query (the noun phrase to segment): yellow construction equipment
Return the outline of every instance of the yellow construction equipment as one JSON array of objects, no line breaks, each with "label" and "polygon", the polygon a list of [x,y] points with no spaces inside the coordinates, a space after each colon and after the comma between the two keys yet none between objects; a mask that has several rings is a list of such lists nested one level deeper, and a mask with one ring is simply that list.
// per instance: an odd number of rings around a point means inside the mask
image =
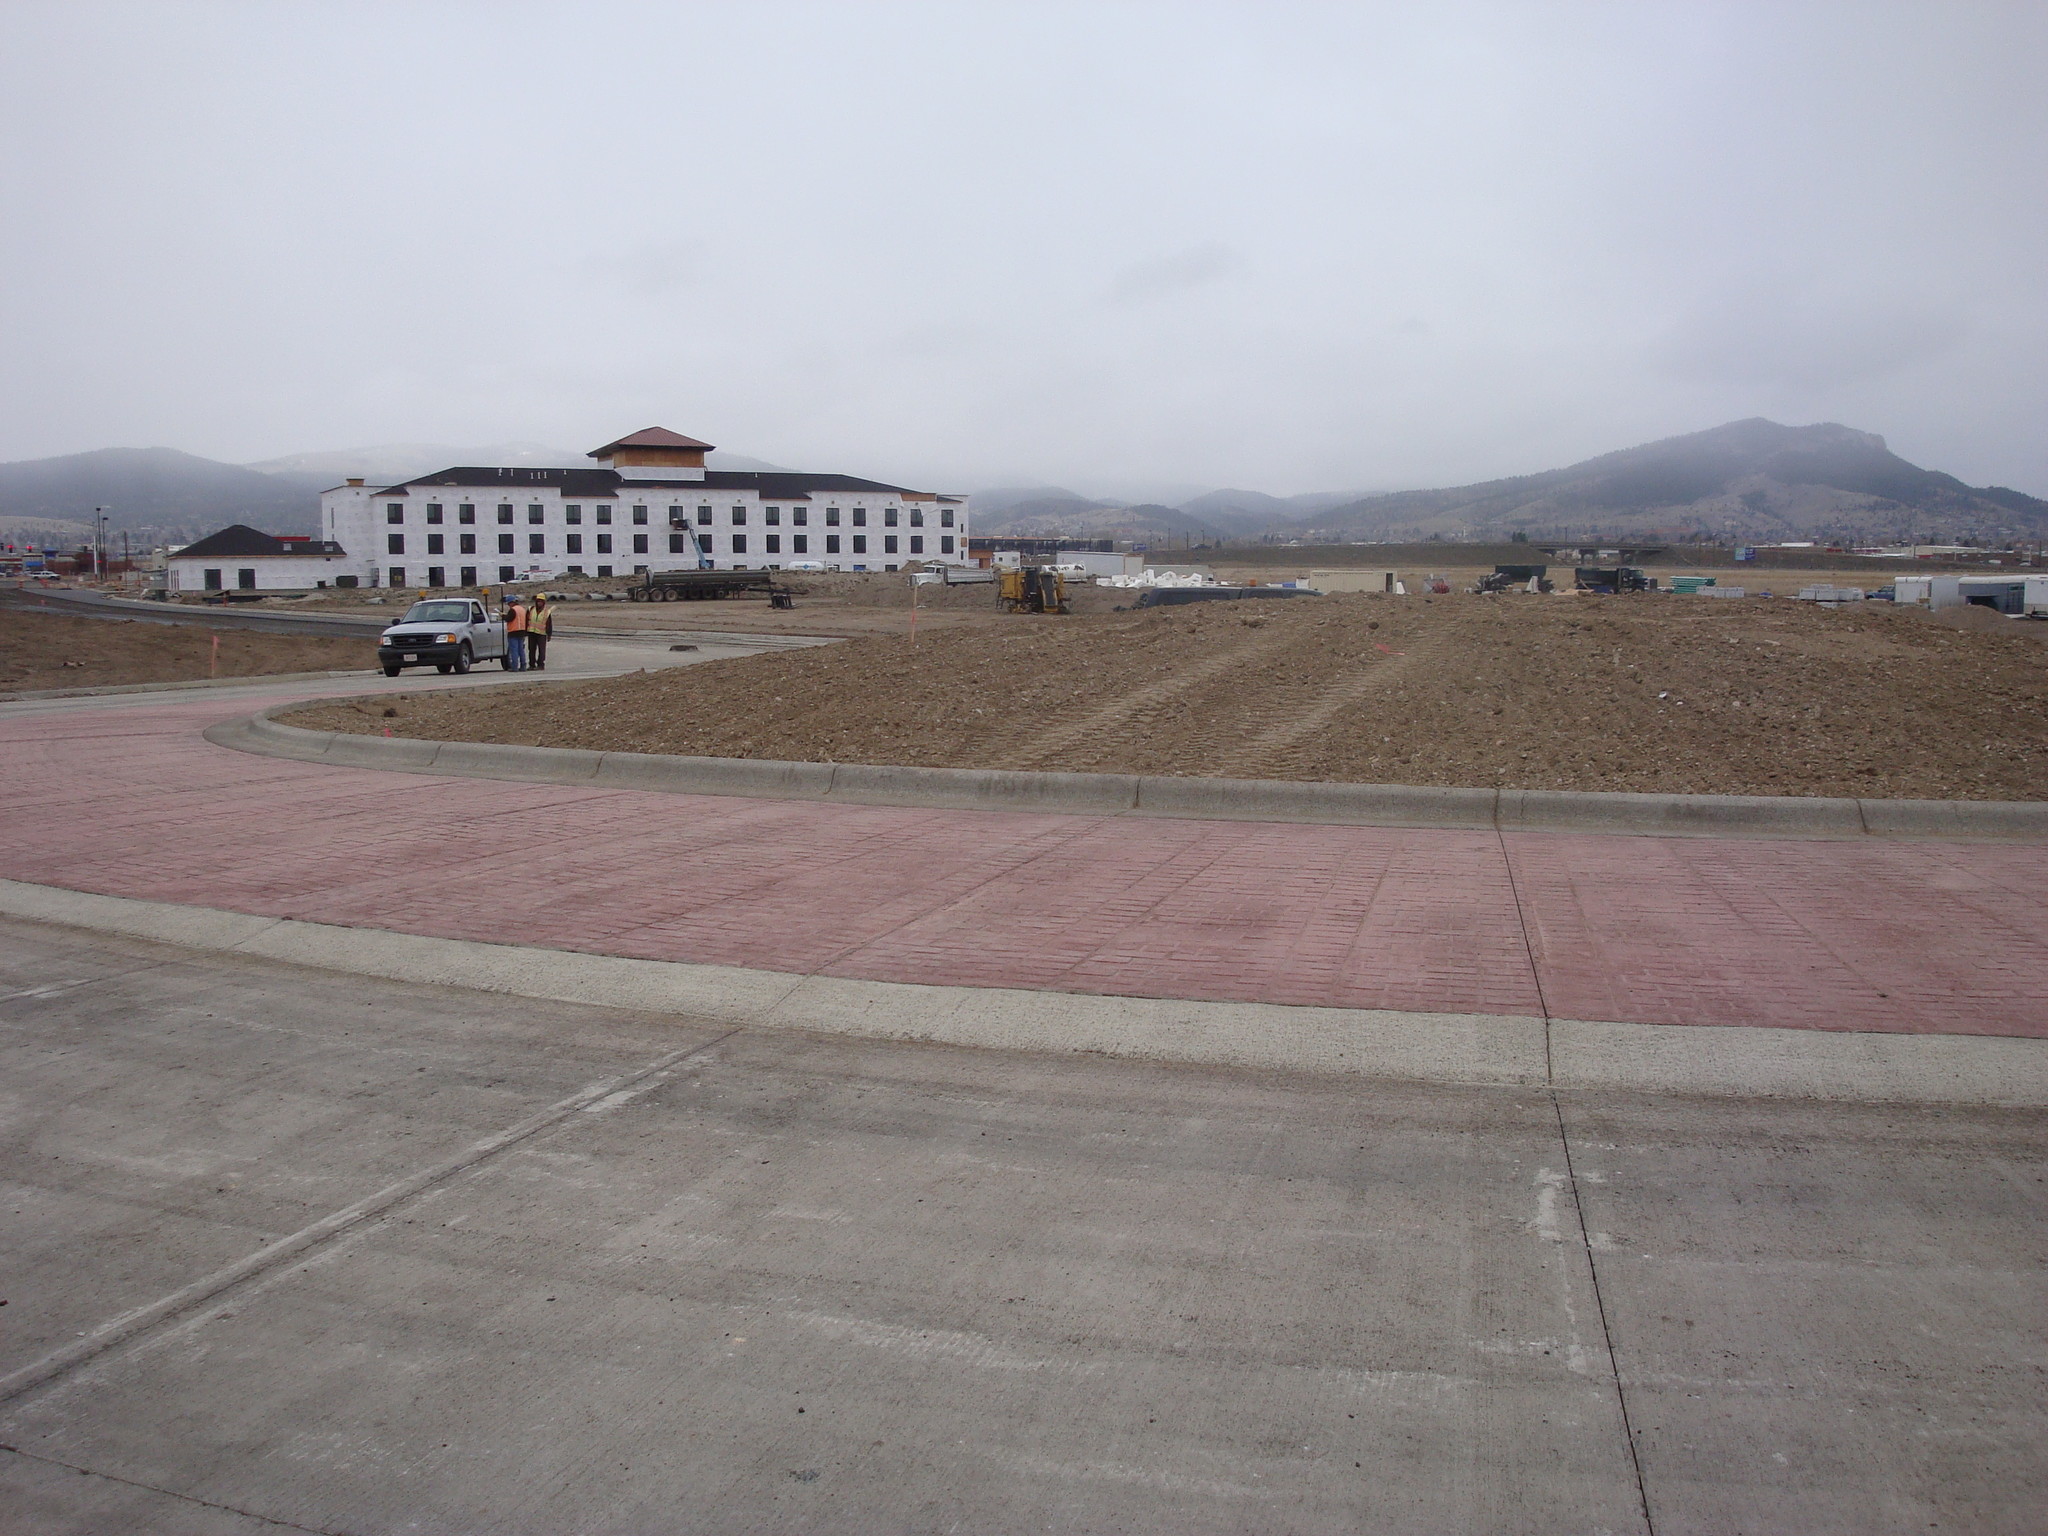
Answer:
[{"label": "yellow construction equipment", "polygon": [[1050,567],[1025,567],[1000,571],[998,579],[998,598],[1008,612],[1068,613],[1063,576]]}]

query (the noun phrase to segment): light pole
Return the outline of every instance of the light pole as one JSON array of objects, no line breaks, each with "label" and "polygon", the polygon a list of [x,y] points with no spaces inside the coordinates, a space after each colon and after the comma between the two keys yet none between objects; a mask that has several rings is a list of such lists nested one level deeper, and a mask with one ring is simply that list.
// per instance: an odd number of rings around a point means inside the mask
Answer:
[{"label": "light pole", "polygon": [[102,576],[103,558],[102,554],[105,518],[105,507],[95,507],[93,554],[94,580],[99,580]]}]

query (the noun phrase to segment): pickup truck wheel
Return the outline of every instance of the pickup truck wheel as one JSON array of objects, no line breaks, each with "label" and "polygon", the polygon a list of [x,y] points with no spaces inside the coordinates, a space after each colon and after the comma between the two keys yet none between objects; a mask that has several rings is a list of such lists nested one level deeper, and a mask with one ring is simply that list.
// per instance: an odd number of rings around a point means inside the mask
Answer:
[{"label": "pickup truck wheel", "polygon": [[465,641],[459,648],[457,657],[453,665],[454,672],[459,675],[465,675],[470,672],[473,662],[471,647]]},{"label": "pickup truck wheel", "polygon": [[440,674],[445,675],[450,674],[454,669],[454,663],[436,663],[436,669]]},{"label": "pickup truck wheel", "polygon": [[396,664],[387,664],[382,667],[384,675],[390,678],[395,678],[399,676],[402,668]]}]

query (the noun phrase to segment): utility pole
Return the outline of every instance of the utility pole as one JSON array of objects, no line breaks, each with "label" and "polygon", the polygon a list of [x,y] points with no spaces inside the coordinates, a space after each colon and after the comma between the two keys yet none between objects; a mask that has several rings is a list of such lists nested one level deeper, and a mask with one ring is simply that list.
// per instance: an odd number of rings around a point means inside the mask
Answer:
[{"label": "utility pole", "polygon": [[102,574],[103,558],[102,552],[105,511],[104,507],[95,507],[95,514],[93,552],[93,576],[96,581],[100,579]]}]

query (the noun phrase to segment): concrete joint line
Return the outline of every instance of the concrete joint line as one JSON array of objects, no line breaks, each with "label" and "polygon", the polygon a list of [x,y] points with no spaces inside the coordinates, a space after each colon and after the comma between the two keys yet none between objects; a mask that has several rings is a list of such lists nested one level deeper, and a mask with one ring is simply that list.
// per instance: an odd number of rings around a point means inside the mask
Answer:
[{"label": "concrete joint line", "polygon": [[711,1040],[666,1054],[627,1073],[599,1081],[443,1159],[175,1291],[104,1322],[70,1344],[0,1378],[0,1405],[10,1402],[73,1371],[132,1338],[205,1304],[228,1290],[305,1255],[409,1199],[489,1159],[599,1101],[625,1091],[713,1047],[738,1031],[730,1028]]},{"label": "concrete joint line", "polygon": [[1836,840],[1929,838],[1960,841],[2048,841],[2048,803],[1595,793],[818,763],[592,751],[318,732],[282,724],[274,716],[320,703],[348,703],[382,694],[280,704],[249,718],[217,724],[203,734],[216,745],[266,755],[388,770],[564,784],[594,783],[665,793],[827,801],[902,807],[1348,825],[1660,836]]},{"label": "concrete joint line", "polygon": [[282,1530],[302,1533],[306,1536],[350,1536],[345,1532],[327,1527],[312,1527],[260,1514],[242,1507],[204,1499],[155,1484],[25,1450],[15,1445],[0,1444],[0,1449],[28,1461],[91,1477],[101,1481],[150,1493],[196,1508],[222,1512],[250,1522]]},{"label": "concrete joint line", "polygon": [[1742,1026],[1696,1026],[1225,1002],[887,982],[481,943],[257,916],[0,880],[0,915],[390,980],[680,1016],[694,1021],[886,1040],[1452,1084],[1936,1104],[2048,1107],[2048,1040],[2009,1037],[1857,1033]]}]

